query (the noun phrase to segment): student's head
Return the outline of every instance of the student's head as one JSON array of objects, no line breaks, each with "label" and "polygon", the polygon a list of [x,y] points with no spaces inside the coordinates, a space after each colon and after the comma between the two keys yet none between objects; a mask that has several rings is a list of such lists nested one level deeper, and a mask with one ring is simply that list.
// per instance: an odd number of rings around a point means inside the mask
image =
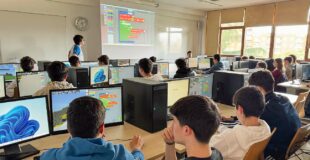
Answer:
[{"label": "student's head", "polygon": [[153,56],[149,58],[151,59],[150,60],[154,63],[158,60],[157,59],[155,56]]},{"label": "student's head", "polygon": [[285,66],[287,66],[291,64],[292,64],[293,60],[293,58],[289,56],[284,58],[284,62]]},{"label": "student's head", "polygon": [[150,74],[151,74],[153,66],[153,64],[151,60],[147,58],[142,58],[144,59],[140,59],[138,65],[139,63],[139,73],[142,74],[140,75],[144,77],[149,75]]},{"label": "student's head", "polygon": [[297,57],[294,55],[292,54],[288,56],[292,57],[293,60],[292,61],[293,64],[295,64],[297,60]]},{"label": "student's head", "polygon": [[194,142],[200,144],[208,144],[212,136],[217,130],[220,124],[220,118],[218,110],[216,105],[213,101],[206,97],[200,96],[189,96],[181,99],[176,102],[170,110],[170,111],[173,116],[173,122],[172,127],[175,140],[176,143],[185,144]]},{"label": "student's head", "polygon": [[31,72],[34,68],[34,66],[36,62],[35,60],[28,56],[26,56],[20,59],[20,61],[21,68],[22,68],[24,72]]},{"label": "student's head", "polygon": [[53,81],[63,81],[67,79],[68,73],[68,69],[64,63],[59,61],[55,61],[53,62],[48,66],[47,71],[49,76],[52,82]]},{"label": "student's head", "polygon": [[249,59],[247,56],[242,56],[241,59],[243,61],[245,61]]},{"label": "student's head", "polygon": [[188,51],[187,54],[187,58],[192,58],[192,51]]},{"label": "student's head", "polygon": [[276,58],[274,62],[274,67],[279,70],[282,71],[283,69],[283,62],[281,58]]},{"label": "student's head", "polygon": [[249,117],[255,117],[259,118],[263,112],[265,104],[265,99],[263,95],[259,89],[257,87],[253,86],[247,86],[249,87],[244,87],[240,89],[234,94],[233,99],[233,103],[236,108],[236,114],[238,118],[239,121],[243,124],[244,124],[245,119]]},{"label": "student's head", "polygon": [[213,57],[213,63],[216,64],[219,62],[220,62],[221,58],[222,57],[218,54],[215,54]]},{"label": "student's head", "polygon": [[253,56],[249,56],[249,59],[255,59],[255,57]]},{"label": "student's head", "polygon": [[73,67],[80,67],[81,64],[79,58],[76,56],[71,56],[69,59],[70,65]]},{"label": "student's head", "polygon": [[274,59],[269,59],[267,60],[266,61],[267,65],[267,69],[272,72],[275,68],[273,62],[274,64]]},{"label": "student's head", "polygon": [[271,72],[267,70],[262,70],[264,71],[258,71],[252,74],[249,79],[249,85],[253,85],[258,87],[258,88],[264,95],[270,92],[273,92],[274,88],[275,81],[273,76],[272,76]]},{"label": "student's head", "polygon": [[267,69],[267,65],[266,62],[262,61],[259,61],[257,64],[256,68],[258,68]]},{"label": "student's head", "polygon": [[99,66],[109,65],[109,57],[106,55],[101,55],[98,59]]},{"label": "student's head", "polygon": [[81,35],[75,35],[73,38],[74,43],[77,45],[84,45],[84,37]]},{"label": "student's head", "polygon": [[179,69],[186,68],[187,67],[186,60],[184,58],[180,58],[176,60],[175,63],[178,68]]},{"label": "student's head", "polygon": [[104,127],[105,109],[101,101],[97,99],[90,97],[82,97],[74,100],[69,104],[69,107],[67,111],[67,126],[68,130],[72,137],[89,138],[100,138],[104,137]]}]

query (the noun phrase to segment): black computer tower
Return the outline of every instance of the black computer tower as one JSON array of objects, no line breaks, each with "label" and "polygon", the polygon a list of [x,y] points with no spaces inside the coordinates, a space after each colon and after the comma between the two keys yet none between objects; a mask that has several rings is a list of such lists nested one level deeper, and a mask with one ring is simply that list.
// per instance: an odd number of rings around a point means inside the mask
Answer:
[{"label": "black computer tower", "polygon": [[228,105],[232,105],[232,102],[233,96],[237,90],[243,87],[248,85],[249,74],[248,73],[244,73],[228,71],[219,71],[214,73],[213,79],[212,98],[216,102]]},{"label": "black computer tower", "polygon": [[130,79],[123,79],[123,95],[125,118],[126,121],[142,129],[152,133],[162,130],[167,127],[167,83],[148,80],[141,78],[134,78]]},{"label": "black computer tower", "polygon": [[67,80],[68,82],[74,84],[72,85],[78,88],[86,88],[90,86],[89,74],[89,70],[88,68],[84,68],[72,67],[73,68],[69,68],[68,78]]}]

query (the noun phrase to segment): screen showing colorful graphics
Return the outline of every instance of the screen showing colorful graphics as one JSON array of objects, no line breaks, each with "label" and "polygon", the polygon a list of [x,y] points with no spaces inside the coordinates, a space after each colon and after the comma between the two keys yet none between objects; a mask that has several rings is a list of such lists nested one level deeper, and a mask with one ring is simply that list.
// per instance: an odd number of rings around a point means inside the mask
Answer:
[{"label": "screen showing colorful graphics", "polygon": [[199,58],[198,59],[198,69],[206,69],[211,68],[211,59],[206,57],[201,57]]},{"label": "screen showing colorful graphics", "polygon": [[19,96],[21,97],[26,96],[30,96],[34,94],[37,91],[41,89],[47,85],[51,81],[49,77],[47,72],[43,71],[41,72],[17,72],[17,80],[19,91]]},{"label": "screen showing colorful graphics", "polygon": [[186,63],[188,63],[188,67],[191,68],[197,68],[198,64],[198,59],[196,58],[188,58],[188,62]]},{"label": "screen showing colorful graphics", "polygon": [[158,67],[157,66],[158,70],[157,74],[164,76],[169,77],[169,63],[156,63]]},{"label": "screen showing colorful graphics", "polygon": [[6,97],[5,96],[5,86],[6,88],[4,77],[3,75],[0,75],[0,98]]},{"label": "screen showing colorful graphics", "polygon": [[168,85],[168,106],[173,106],[175,102],[176,102],[180,99],[184,97],[188,96],[189,83],[189,79],[180,79],[182,80],[177,80],[167,81]]},{"label": "screen showing colorful graphics", "polygon": [[67,116],[67,110],[69,106],[70,102],[77,98],[85,96],[90,96],[100,100],[103,104],[106,110],[105,123],[107,125],[112,124],[119,123],[123,122],[122,111],[122,92],[121,87],[114,87],[112,88],[104,88],[82,89],[65,90],[59,91],[52,91],[50,97],[51,95],[51,102],[53,129],[54,132],[63,131],[67,131],[67,124],[66,120]]},{"label": "screen showing colorful graphics", "polygon": [[154,12],[140,10],[128,8],[107,5],[101,4],[101,28],[103,44],[147,44],[149,45],[153,43],[154,29],[155,20],[155,16]]},{"label": "screen showing colorful graphics", "polygon": [[37,97],[37,98],[9,101],[11,102],[0,102],[0,147],[2,147],[17,143],[20,143],[27,140],[34,139],[39,137],[44,136],[49,134],[49,128],[47,108],[47,104],[46,97]]},{"label": "screen showing colorful graphics", "polygon": [[111,76],[110,74],[109,84],[112,85],[117,84],[121,84],[123,81],[123,79],[134,78],[134,66],[131,66],[127,67],[112,67],[110,68],[110,72]]},{"label": "screen showing colorful graphics", "polygon": [[109,76],[108,76],[109,71],[108,66],[101,66],[99,67],[91,67],[90,70],[90,84],[92,85],[101,83],[108,82]]},{"label": "screen showing colorful graphics", "polygon": [[213,74],[210,74],[210,75],[194,77],[190,78],[190,82],[189,95],[199,95],[203,96],[212,97],[212,92],[213,78]]},{"label": "screen showing colorful graphics", "polygon": [[91,67],[95,67],[99,65],[98,62],[88,62],[84,61],[82,62],[81,63],[81,67],[90,68]]},{"label": "screen showing colorful graphics", "polygon": [[0,64],[0,75],[4,75],[5,76],[5,80],[8,81],[12,81],[16,79],[16,72],[17,72],[21,71],[20,66],[19,64]]}]

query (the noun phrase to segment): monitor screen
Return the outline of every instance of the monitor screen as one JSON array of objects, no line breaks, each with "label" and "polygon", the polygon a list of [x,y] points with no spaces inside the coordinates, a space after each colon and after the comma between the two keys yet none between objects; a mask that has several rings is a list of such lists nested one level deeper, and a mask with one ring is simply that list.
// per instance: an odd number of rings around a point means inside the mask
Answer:
[{"label": "monitor screen", "polygon": [[5,91],[6,85],[5,84],[5,80],[3,75],[0,75],[0,98],[4,98],[6,96]]},{"label": "monitor screen", "polygon": [[109,84],[112,85],[117,84],[121,84],[123,81],[123,79],[134,78],[134,66],[129,66],[127,67],[110,67],[110,75]]},{"label": "monitor screen", "polygon": [[133,66],[139,62],[139,59],[130,59],[130,65]]},{"label": "monitor screen", "polygon": [[197,95],[206,96],[212,98],[212,92],[213,78],[213,74],[209,74],[211,75],[201,76],[199,76],[190,78],[189,96],[190,95]]},{"label": "monitor screen", "polygon": [[34,94],[37,91],[41,89],[47,85],[51,81],[49,77],[47,72],[43,71],[39,71],[35,72],[17,72],[17,83],[19,91],[19,96],[21,97],[26,96],[30,96]]},{"label": "monitor screen", "polygon": [[176,73],[178,69],[176,65],[177,64],[171,63],[169,65],[169,78],[173,78]]},{"label": "monitor screen", "polygon": [[188,62],[186,63],[188,63],[188,67],[191,68],[197,68],[198,66],[198,59],[196,58],[188,58]]},{"label": "monitor screen", "polygon": [[108,82],[109,76],[109,67],[107,66],[100,66],[98,67],[91,67],[90,70],[90,84],[93,85],[102,83],[107,82]]},{"label": "monitor screen", "polygon": [[47,102],[46,97],[34,97],[36,98],[14,100],[12,101],[0,102],[0,132],[1,130],[0,147],[2,147],[23,142],[33,139],[48,135],[50,134],[49,130],[49,126],[47,106]]},{"label": "monitor screen", "polygon": [[211,68],[211,59],[206,57],[201,57],[199,58],[198,59],[198,69],[206,69]]},{"label": "monitor screen", "polygon": [[5,80],[8,81],[12,81],[16,79],[16,72],[17,72],[21,71],[20,66],[21,65],[16,63],[16,64],[11,63],[13,64],[0,64],[0,75],[4,75],[5,76]]},{"label": "monitor screen", "polygon": [[157,65],[157,74],[164,76],[169,77],[169,63],[156,63]]},{"label": "monitor screen", "polygon": [[105,123],[107,126],[112,125],[119,124],[123,123],[122,97],[122,91],[121,87],[113,87],[109,88],[103,88],[81,89],[75,89],[61,90],[51,91],[50,98],[51,99],[52,125],[53,125],[52,129],[54,133],[61,132],[67,132],[67,126],[66,119],[67,113],[66,113],[70,103],[75,99],[81,97],[86,96],[90,96],[98,99],[102,102],[106,109]]},{"label": "monitor screen", "polygon": [[230,62],[226,60],[222,60],[221,62],[222,62],[224,66],[224,70],[230,70]]},{"label": "monitor screen", "polygon": [[168,106],[173,106],[175,102],[184,97],[188,96],[189,90],[188,92],[189,86],[189,79],[179,79],[181,80],[177,80],[167,81],[168,87]]},{"label": "monitor screen", "polygon": [[239,67],[242,68],[249,68],[249,61],[240,61],[239,63]]},{"label": "monitor screen", "polygon": [[118,66],[129,66],[130,64],[130,59],[118,59]]},{"label": "monitor screen", "polygon": [[98,62],[90,62],[84,61],[82,62],[81,63],[81,67],[87,67],[85,68],[95,67],[99,65]]},{"label": "monitor screen", "polygon": [[302,65],[302,80],[307,81],[309,81],[310,79],[310,64],[304,64],[306,65]]}]

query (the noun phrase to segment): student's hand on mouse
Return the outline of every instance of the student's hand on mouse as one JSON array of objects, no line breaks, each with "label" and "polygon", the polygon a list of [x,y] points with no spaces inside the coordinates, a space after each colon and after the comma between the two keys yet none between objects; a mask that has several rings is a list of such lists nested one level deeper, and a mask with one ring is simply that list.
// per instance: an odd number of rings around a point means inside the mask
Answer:
[{"label": "student's hand on mouse", "polygon": [[132,151],[137,150],[141,150],[144,144],[144,142],[142,138],[140,137],[142,136],[134,136],[131,141],[130,143],[130,147]]},{"label": "student's hand on mouse", "polygon": [[172,145],[176,142],[174,142],[174,138],[173,131],[171,127],[169,127],[165,129],[162,135],[163,138],[166,144],[171,145]]}]

